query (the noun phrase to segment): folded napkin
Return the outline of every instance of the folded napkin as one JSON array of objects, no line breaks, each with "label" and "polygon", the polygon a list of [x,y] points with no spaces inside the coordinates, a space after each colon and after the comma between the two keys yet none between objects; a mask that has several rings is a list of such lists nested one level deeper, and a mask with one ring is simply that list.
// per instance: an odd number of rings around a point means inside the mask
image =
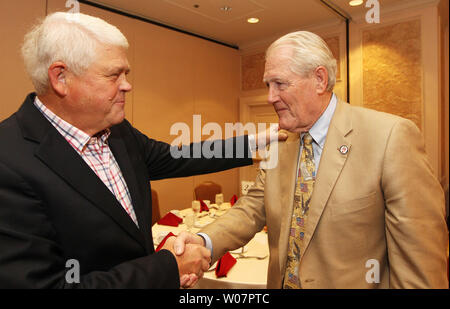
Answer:
[{"label": "folded napkin", "polygon": [[231,206],[232,206],[236,203],[238,199],[236,195],[233,195],[230,201]]},{"label": "folded napkin", "polygon": [[208,213],[209,209],[208,206],[206,204],[203,200],[200,200],[201,207],[200,209],[200,213],[204,211],[207,211]]},{"label": "folded napkin", "polygon": [[166,225],[171,226],[178,227],[179,224],[183,222],[183,219],[177,216],[170,212],[169,212],[162,218],[157,222],[160,225]]},{"label": "folded napkin", "polygon": [[155,250],[155,252],[157,252],[161,250],[161,249],[164,245],[167,239],[172,236],[175,236],[171,231],[161,242]]},{"label": "folded napkin", "polygon": [[224,277],[226,277],[227,274],[232,267],[236,264],[237,260],[228,252],[227,251],[218,261],[216,267],[215,273],[217,278]]}]

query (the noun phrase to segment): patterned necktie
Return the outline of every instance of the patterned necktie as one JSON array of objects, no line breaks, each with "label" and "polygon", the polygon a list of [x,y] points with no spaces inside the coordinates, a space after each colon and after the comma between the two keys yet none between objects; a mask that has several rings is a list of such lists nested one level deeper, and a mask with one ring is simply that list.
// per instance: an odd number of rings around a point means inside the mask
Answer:
[{"label": "patterned necktie", "polygon": [[284,284],[284,289],[292,289],[301,288],[299,276],[299,265],[300,257],[304,250],[303,241],[305,230],[305,225],[309,208],[309,205],[313,190],[316,174],[312,144],[313,139],[309,133],[303,135],[303,148],[299,164],[298,176],[294,196],[294,206],[289,239],[287,260]]}]

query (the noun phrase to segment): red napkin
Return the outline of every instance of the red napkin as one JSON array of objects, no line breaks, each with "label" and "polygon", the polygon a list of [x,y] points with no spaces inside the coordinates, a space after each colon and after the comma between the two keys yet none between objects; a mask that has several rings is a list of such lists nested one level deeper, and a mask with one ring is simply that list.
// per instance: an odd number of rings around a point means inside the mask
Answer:
[{"label": "red napkin", "polygon": [[233,195],[230,201],[231,206],[233,206],[236,202],[238,199],[236,195]]},{"label": "red napkin", "polygon": [[161,225],[166,225],[171,226],[178,227],[179,224],[183,222],[183,219],[177,216],[170,212],[160,219],[157,223]]},{"label": "red napkin", "polygon": [[171,231],[161,242],[158,246],[155,251],[156,252],[160,251],[161,249],[164,245],[167,239],[172,236],[175,236]]},{"label": "red napkin", "polygon": [[228,252],[227,252],[218,260],[215,272],[217,278],[224,277],[226,277],[227,274],[232,267],[236,264],[237,260]]},{"label": "red napkin", "polygon": [[206,204],[203,200],[200,200],[201,207],[200,209],[200,213],[204,211],[207,211],[208,213],[209,209],[208,206]]}]

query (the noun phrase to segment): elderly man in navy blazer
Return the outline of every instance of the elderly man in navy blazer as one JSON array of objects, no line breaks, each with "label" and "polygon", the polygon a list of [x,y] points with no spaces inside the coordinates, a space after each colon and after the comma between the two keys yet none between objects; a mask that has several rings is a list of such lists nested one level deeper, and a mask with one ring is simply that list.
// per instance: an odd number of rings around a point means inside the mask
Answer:
[{"label": "elderly man in navy blazer", "polygon": [[[214,172],[251,164],[252,158],[178,158],[172,157],[170,145],[150,139],[134,128],[124,117],[125,94],[132,88],[126,77],[130,70],[126,55],[129,42],[117,28],[100,19],[81,14],[54,13],[48,16],[26,35],[22,51],[27,70],[37,91],[30,94],[17,112],[0,124],[0,246],[0,288],[51,288],[74,287],[99,288],[177,288],[192,285],[209,266],[210,254],[208,250],[197,245],[191,245],[183,256],[173,254],[173,238],[168,240],[161,251],[155,253],[151,230],[151,189],[149,181],[165,178],[181,177]],[[67,262],[78,261],[80,269],[80,280],[66,280]],[[234,145],[243,142],[247,155],[248,137],[233,138]],[[211,146],[224,146],[228,141],[222,141]]]}]

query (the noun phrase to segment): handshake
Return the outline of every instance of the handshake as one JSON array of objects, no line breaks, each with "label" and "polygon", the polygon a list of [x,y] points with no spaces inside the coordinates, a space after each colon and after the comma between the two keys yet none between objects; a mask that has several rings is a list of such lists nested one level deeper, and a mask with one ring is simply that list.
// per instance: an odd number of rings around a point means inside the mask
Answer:
[{"label": "handshake", "polygon": [[162,248],[171,252],[175,256],[178,266],[180,281],[180,286],[184,288],[189,288],[194,286],[198,280],[202,278],[204,273],[209,269],[211,261],[211,253],[205,246],[204,239],[200,236],[183,231],[176,237],[173,236],[168,238]]}]

